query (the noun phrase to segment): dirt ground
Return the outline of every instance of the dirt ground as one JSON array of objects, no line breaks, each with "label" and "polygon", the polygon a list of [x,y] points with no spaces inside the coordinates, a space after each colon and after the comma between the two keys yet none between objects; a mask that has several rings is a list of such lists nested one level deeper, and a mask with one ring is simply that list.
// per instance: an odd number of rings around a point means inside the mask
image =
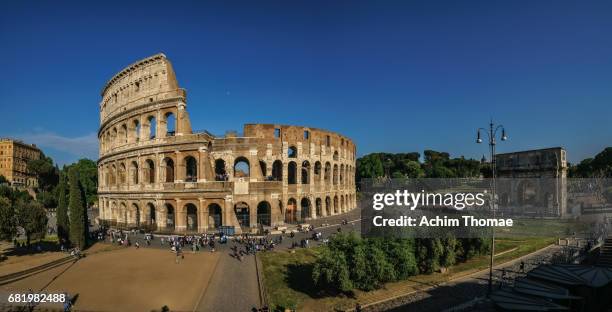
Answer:
[{"label": "dirt ground", "polygon": [[25,291],[31,288],[35,291],[42,290],[49,293],[59,293],[68,292],[71,296],[78,295],[75,306],[76,310],[95,311],[145,311],[158,310],[166,304],[172,311],[193,311],[203,295],[218,262],[220,253],[201,252],[194,254],[186,251],[185,258],[176,263],[174,254],[167,250],[143,248],[138,249],[130,248],[94,253],[73,264],[66,264],[1,287],[0,292],[4,295],[12,292]]}]

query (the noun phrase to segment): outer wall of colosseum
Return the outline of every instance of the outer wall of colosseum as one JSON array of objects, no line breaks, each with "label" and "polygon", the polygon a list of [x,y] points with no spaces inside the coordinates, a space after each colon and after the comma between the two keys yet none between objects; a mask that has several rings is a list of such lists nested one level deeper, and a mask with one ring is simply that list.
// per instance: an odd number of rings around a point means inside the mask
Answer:
[{"label": "outer wall of colosseum", "polygon": [[233,226],[238,232],[255,228],[280,226],[286,223],[300,223],[326,216],[341,214],[356,207],[355,180],[355,146],[351,140],[339,134],[319,129],[297,126],[266,124],[245,124],[242,136],[230,133],[222,137],[214,136],[206,131],[193,133],[186,107],[186,91],[179,88],[171,63],[162,53],[130,65],[112,78],[104,87],[100,107],[101,123],[98,135],[100,144],[99,173],[99,201],[101,221],[117,227],[145,227],[164,232],[207,232],[222,226]]}]

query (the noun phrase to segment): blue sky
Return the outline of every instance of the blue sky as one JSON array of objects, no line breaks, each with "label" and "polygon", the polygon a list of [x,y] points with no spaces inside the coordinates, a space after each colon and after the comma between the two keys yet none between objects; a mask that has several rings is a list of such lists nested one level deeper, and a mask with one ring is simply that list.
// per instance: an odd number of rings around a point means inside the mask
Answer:
[{"label": "blue sky", "polygon": [[204,129],[220,134],[254,122],[306,125],[340,132],[356,140],[359,155],[377,151],[406,152],[433,149],[478,158],[486,152],[486,146],[474,144],[476,127],[486,126],[491,117],[505,125],[511,140],[497,146],[499,152],[558,146],[566,147],[571,162],[591,156],[612,143],[612,2],[548,1],[368,1],[300,1],[128,2],[3,1],[0,5],[0,63],[3,78],[0,82],[0,136],[12,136],[36,143],[61,164],[83,157],[96,158],[100,91],[105,82],[123,67],[139,59],[163,51],[173,63],[180,85],[188,91],[188,108],[194,129]]}]

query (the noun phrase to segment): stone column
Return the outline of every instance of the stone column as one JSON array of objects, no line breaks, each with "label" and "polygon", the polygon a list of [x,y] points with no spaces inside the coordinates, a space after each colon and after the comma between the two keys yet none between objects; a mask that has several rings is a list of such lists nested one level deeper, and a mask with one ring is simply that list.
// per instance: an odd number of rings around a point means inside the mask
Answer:
[{"label": "stone column", "polygon": [[199,198],[198,219],[198,231],[201,232],[205,232],[208,230],[209,226],[208,222],[209,218],[209,214],[205,199],[201,198]]},{"label": "stone column", "polygon": [[186,212],[183,206],[184,206],[182,200],[178,198],[175,198],[176,203],[175,212],[175,228],[178,232],[182,232],[186,231]]}]

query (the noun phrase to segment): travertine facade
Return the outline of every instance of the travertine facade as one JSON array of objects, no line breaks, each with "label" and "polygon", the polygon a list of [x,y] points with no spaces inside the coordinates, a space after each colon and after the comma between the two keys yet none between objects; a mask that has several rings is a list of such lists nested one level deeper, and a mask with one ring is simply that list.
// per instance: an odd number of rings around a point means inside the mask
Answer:
[{"label": "travertine facade", "polygon": [[333,132],[307,127],[266,124],[245,124],[243,136],[228,134],[223,137],[216,137],[206,131],[197,133],[192,131],[186,107],[186,92],[179,87],[169,60],[161,53],[128,66],[109,81],[103,89],[100,106],[101,124],[98,135],[100,142],[100,157],[98,162],[100,219],[113,225],[130,227],[147,226],[166,232],[206,232],[222,226],[232,226],[243,231],[255,228],[303,222],[320,217],[340,214],[356,207],[355,180],[355,146],[351,140]]},{"label": "travertine facade", "polygon": [[36,175],[27,171],[27,162],[31,160],[38,160],[41,156],[41,151],[34,145],[30,145],[23,142],[6,138],[2,138],[0,141],[0,175],[4,176],[13,186],[31,187],[33,188],[38,186],[38,181]]}]

